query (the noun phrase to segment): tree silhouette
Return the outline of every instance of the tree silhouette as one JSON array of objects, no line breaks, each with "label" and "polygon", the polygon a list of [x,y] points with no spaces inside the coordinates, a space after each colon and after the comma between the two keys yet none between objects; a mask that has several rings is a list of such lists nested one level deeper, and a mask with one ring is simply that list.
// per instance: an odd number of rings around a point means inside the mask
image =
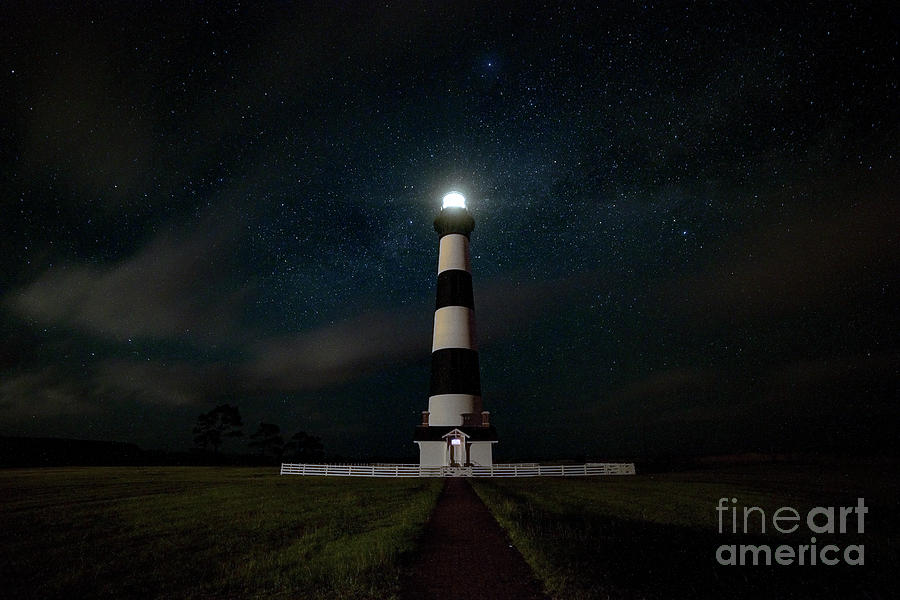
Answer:
[{"label": "tree silhouette", "polygon": [[291,437],[291,438],[285,446],[285,454],[287,459],[299,462],[313,462],[321,460],[324,455],[322,441],[317,437],[309,435],[302,430]]},{"label": "tree silhouette", "polygon": [[206,413],[198,416],[197,423],[193,430],[195,443],[204,449],[212,446],[217,455],[219,448],[225,438],[242,436],[240,429],[243,425],[238,408],[225,403]]},{"label": "tree silhouette", "polygon": [[261,422],[257,431],[250,436],[249,447],[257,449],[261,455],[269,455],[279,459],[283,451],[284,442],[280,433],[280,429],[277,425],[268,423]]}]

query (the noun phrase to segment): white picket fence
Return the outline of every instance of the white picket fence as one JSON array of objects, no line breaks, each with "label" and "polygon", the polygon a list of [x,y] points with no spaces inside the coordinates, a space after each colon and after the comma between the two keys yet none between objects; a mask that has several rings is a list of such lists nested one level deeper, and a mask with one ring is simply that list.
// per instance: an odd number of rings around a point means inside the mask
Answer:
[{"label": "white picket fence", "polygon": [[535,463],[501,464],[490,466],[456,467],[423,467],[413,464],[305,464],[282,463],[280,474],[285,475],[373,477],[502,477],[579,476],[632,475],[636,473],[634,463],[589,463],[577,465],[540,465]]}]

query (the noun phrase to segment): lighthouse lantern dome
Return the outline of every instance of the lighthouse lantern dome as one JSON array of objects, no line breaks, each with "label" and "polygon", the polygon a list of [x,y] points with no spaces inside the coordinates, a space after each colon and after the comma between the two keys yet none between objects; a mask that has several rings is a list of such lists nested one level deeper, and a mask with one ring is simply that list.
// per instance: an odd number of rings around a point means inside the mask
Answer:
[{"label": "lighthouse lantern dome", "polygon": [[465,197],[459,192],[455,191],[451,191],[443,197],[442,209],[451,208],[466,208],[466,204]]}]

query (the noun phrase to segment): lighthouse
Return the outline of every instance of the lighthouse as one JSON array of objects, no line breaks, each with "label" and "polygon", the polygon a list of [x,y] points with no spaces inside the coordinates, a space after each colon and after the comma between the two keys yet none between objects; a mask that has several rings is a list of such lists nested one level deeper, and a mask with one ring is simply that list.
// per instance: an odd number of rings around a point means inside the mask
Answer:
[{"label": "lighthouse", "polygon": [[458,192],[452,192],[443,197],[442,210],[434,221],[434,228],[439,237],[439,249],[432,349],[430,392],[427,411],[423,411],[421,424],[416,427],[414,439],[420,450],[420,466],[438,467],[492,466],[492,445],[498,442],[496,431],[490,423],[489,413],[483,410],[474,314],[474,299],[470,261],[469,242],[475,223],[467,208],[464,196]]}]

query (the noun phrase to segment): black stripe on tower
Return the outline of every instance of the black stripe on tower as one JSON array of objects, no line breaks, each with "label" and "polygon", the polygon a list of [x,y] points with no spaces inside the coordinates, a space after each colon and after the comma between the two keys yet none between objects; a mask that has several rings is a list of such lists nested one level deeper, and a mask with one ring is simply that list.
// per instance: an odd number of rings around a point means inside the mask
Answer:
[{"label": "black stripe on tower", "polygon": [[474,302],[472,282],[472,274],[466,271],[457,269],[450,269],[439,273],[437,283],[436,310],[448,306],[460,306],[474,309]]},{"label": "black stripe on tower", "polygon": [[430,396],[445,394],[465,394],[477,396],[481,396],[478,354],[475,350],[463,348],[444,348],[432,352],[431,385]]}]

